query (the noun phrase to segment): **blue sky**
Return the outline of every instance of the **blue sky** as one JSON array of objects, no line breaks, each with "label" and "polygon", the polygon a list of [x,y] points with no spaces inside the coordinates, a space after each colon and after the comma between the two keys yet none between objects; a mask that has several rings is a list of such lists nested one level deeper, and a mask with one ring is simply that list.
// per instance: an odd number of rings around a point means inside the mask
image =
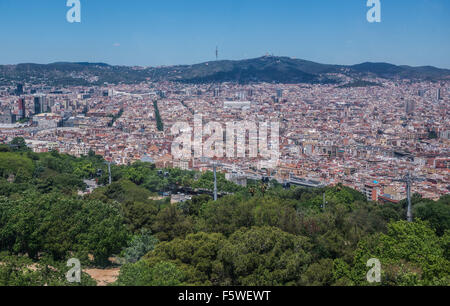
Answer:
[{"label": "blue sky", "polygon": [[261,56],[268,52],[281,56],[290,56],[324,63],[339,64],[354,64],[367,61],[383,61],[396,64],[421,65],[432,65],[450,69],[450,0],[381,0],[382,10],[382,23],[368,23],[366,19],[366,0],[109,0],[82,0],[82,22],[70,24],[66,20],[66,0],[0,0],[0,64],[11,64],[27,62],[44,63],[59,61],[85,61],[124,65],[141,65],[148,66],[197,63],[214,59],[215,48],[218,44],[221,59],[241,59]]}]

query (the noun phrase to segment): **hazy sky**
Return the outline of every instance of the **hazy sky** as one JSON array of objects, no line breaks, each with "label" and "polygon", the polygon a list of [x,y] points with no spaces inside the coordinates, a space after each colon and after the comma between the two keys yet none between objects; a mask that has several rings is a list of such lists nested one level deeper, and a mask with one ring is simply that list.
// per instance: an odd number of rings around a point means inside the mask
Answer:
[{"label": "hazy sky", "polygon": [[432,65],[450,69],[450,0],[382,0],[382,23],[368,23],[366,17],[367,10],[366,0],[112,0],[81,0],[81,23],[68,23],[66,19],[66,0],[0,0],[0,64],[11,64],[27,62],[44,63],[59,61],[85,61],[124,65],[141,65],[148,66],[196,63],[215,59],[215,47],[218,45],[221,59],[237,59],[257,57],[269,52],[275,55],[295,57],[324,63],[339,64],[354,64],[367,61],[383,61],[396,64],[421,65]]}]

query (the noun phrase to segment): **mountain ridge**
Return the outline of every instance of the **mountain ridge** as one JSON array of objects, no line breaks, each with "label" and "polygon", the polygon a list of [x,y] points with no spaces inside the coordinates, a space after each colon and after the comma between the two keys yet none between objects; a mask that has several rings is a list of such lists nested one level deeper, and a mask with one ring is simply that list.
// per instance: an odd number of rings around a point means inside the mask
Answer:
[{"label": "mountain ridge", "polygon": [[106,63],[98,62],[94,63],[86,62],[66,62],[62,61],[48,64],[23,63],[15,65],[0,65],[0,85],[6,85],[12,82],[48,83],[52,85],[98,85],[106,83],[136,83],[150,80],[155,81],[173,81],[187,83],[214,83],[225,82],[246,83],[259,82],[282,83],[334,83],[338,84],[343,82],[335,75],[345,75],[356,80],[366,77],[376,77],[388,79],[404,79],[432,81],[450,80],[450,70],[429,66],[421,66],[397,65],[381,62],[365,62],[353,65],[344,65],[324,64],[306,60],[287,57],[265,56],[251,59],[210,61],[191,65],[181,65],[149,67],[110,65]]}]

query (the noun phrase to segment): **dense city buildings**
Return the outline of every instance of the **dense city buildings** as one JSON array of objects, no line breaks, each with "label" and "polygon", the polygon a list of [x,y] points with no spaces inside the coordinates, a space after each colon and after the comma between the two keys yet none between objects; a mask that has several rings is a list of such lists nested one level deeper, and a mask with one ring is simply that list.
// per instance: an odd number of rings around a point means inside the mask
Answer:
[{"label": "dense city buildings", "polygon": [[[408,172],[424,179],[413,186],[413,191],[427,198],[436,199],[449,192],[450,178],[450,98],[448,93],[449,83],[397,81],[375,78],[367,80],[378,86],[346,87],[329,84],[286,84],[254,83],[246,85],[225,82],[218,84],[188,84],[164,81],[125,85],[114,85],[85,87],[81,86],[59,88],[46,85],[13,85],[0,88],[0,134],[6,138],[23,137],[36,153],[54,150],[78,156],[87,154],[90,150],[117,164],[128,164],[141,159],[150,159],[160,167],[178,167],[184,169],[207,170],[206,164],[197,156],[187,159],[176,159],[172,154],[172,146],[175,135],[170,131],[176,122],[188,122],[194,131],[194,115],[202,115],[203,127],[209,122],[217,122],[225,127],[228,122],[280,122],[279,159],[275,165],[269,165],[262,158],[218,157],[222,165],[220,169],[231,177],[244,177],[251,178],[269,176],[281,182],[294,180],[315,182],[319,185],[332,185],[341,183],[364,192],[370,200],[398,201],[405,197],[405,185],[397,180]],[[158,126],[157,114],[162,122]],[[246,144],[251,140],[245,135]],[[158,102],[156,112],[154,100]],[[208,135],[203,135],[204,142]]]}]

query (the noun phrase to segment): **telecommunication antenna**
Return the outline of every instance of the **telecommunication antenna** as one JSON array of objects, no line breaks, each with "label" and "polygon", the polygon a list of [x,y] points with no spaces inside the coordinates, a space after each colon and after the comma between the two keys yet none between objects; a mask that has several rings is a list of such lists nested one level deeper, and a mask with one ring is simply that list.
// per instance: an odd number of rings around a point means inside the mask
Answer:
[{"label": "telecommunication antenna", "polygon": [[219,166],[223,166],[223,164],[219,163],[218,164],[216,160],[212,160],[212,162],[211,163],[211,159],[206,157],[202,157],[201,160],[203,162],[207,162],[209,163],[208,167],[212,167],[213,168],[214,180],[214,201],[217,201],[218,197],[217,182],[217,167]]},{"label": "telecommunication antenna", "polygon": [[323,205],[322,206],[324,211],[326,207],[326,203],[327,205],[328,203],[326,200],[326,195],[324,191],[323,196]]},{"label": "telecommunication antenna", "polygon": [[106,162],[108,166],[108,172],[109,180],[109,184],[110,186],[112,182],[111,167],[111,162],[107,161]]},{"label": "telecommunication antenna", "polygon": [[407,200],[408,204],[407,211],[407,221],[409,222],[413,222],[412,206],[411,199],[411,188],[413,183],[417,181],[419,182],[425,180],[422,178],[414,177],[409,171],[403,178],[395,180],[394,181],[404,182],[406,185]]},{"label": "telecommunication antenna", "polygon": [[216,50],[215,52],[216,58],[216,62],[218,60],[219,50],[218,51],[218,46],[216,46]]},{"label": "telecommunication antenna", "polygon": [[215,162],[213,165],[214,181],[214,201],[217,201],[217,165]]},{"label": "telecommunication antenna", "polygon": [[110,186],[112,182],[111,167],[111,163],[108,163],[108,167],[109,177],[109,184]]}]

